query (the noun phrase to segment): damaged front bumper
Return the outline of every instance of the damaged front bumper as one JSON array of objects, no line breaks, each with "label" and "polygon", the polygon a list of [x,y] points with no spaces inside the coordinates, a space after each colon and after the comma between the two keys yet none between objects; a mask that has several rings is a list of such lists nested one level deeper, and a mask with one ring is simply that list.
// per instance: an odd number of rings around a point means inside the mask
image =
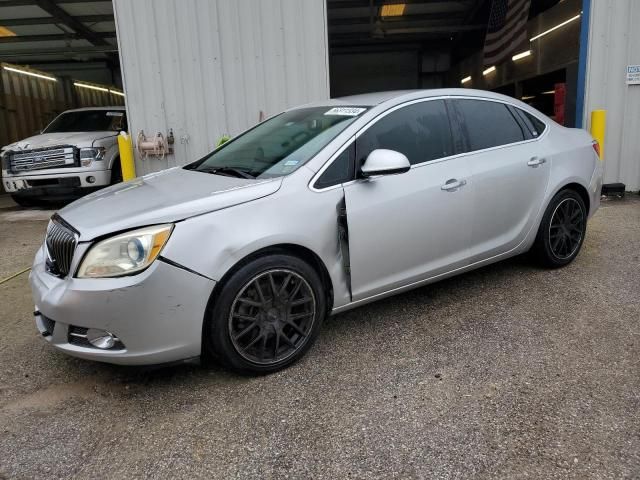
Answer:
[{"label": "damaged front bumper", "polygon": [[[45,253],[42,247],[38,252],[29,278],[33,293],[36,311],[36,324],[43,337],[57,349],[73,356],[116,364],[143,365],[166,363],[200,356],[203,318],[210,295],[215,285],[215,281],[158,259],[147,269],[139,274],[116,278],[82,279],[72,277],[60,278],[48,273],[45,268]],[[98,348],[87,342],[86,335],[89,329],[110,332],[116,339],[112,347],[105,349]]]}]

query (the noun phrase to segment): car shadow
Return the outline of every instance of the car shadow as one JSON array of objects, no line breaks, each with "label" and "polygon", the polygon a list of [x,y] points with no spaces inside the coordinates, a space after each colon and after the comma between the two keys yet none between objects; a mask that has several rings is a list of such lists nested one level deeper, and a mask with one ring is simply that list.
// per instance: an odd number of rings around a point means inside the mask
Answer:
[{"label": "car shadow", "polygon": [[[294,369],[319,368],[317,363],[325,361],[325,350],[332,351],[343,347],[341,343],[346,335],[366,335],[369,328],[376,328],[384,338],[386,329],[392,335],[399,317],[398,312],[409,310],[420,312],[430,309],[435,318],[442,318],[458,300],[459,294],[463,292],[468,302],[480,301],[483,296],[482,286],[491,284],[497,278],[506,283],[521,276],[523,270],[533,273],[539,269],[525,256],[519,256],[406,292],[342,313],[326,318],[318,338],[321,347],[313,347],[301,361],[288,369],[272,375],[285,376]],[[168,385],[186,387],[218,382],[240,384],[253,381],[265,376],[245,376],[228,371],[211,359],[194,359],[178,363],[147,366],[121,366],[71,358],[57,352],[54,354],[64,356],[67,368],[74,370],[81,376],[88,374],[112,385],[127,386],[133,390],[155,388],[162,389]]]}]

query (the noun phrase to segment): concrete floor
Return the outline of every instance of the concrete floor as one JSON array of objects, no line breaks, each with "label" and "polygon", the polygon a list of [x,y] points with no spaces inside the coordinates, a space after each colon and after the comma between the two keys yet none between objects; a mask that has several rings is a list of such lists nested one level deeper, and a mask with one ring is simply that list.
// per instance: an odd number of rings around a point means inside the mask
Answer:
[{"label": "concrete floor", "polygon": [[[577,260],[566,269],[551,271],[536,268],[523,258],[514,259],[333,317],[326,322],[318,342],[304,359],[286,371],[262,378],[241,378],[214,367],[182,366],[153,370],[110,366],[72,359],[52,350],[39,338],[32,320],[32,306],[26,273],[0,286],[0,478],[332,478],[640,478],[640,197],[630,197],[606,202],[589,225],[586,243]],[[0,200],[0,279],[27,266],[44,234],[48,212],[21,211],[6,198]]]}]

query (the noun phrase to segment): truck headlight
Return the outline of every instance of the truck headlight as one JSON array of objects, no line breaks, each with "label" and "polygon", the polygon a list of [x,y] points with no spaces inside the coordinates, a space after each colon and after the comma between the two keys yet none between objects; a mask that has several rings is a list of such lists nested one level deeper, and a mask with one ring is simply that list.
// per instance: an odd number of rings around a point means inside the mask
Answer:
[{"label": "truck headlight", "polygon": [[95,147],[91,148],[80,148],[80,161],[82,166],[90,166],[93,160],[103,160],[106,150],[104,147]]},{"label": "truck headlight", "polygon": [[77,277],[82,278],[93,278],[116,277],[128,275],[139,272],[147,268],[158,256],[169,238],[173,228],[173,224],[164,224],[130,231],[101,241],[92,246],[81,263]]}]

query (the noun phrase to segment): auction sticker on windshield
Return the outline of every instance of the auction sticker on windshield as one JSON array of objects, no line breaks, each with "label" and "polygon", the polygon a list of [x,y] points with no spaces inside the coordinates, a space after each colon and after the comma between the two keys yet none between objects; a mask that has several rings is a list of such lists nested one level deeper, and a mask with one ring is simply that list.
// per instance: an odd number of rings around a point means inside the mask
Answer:
[{"label": "auction sticker on windshield", "polygon": [[352,116],[356,116],[360,114],[366,110],[366,108],[348,107],[336,107],[324,113],[324,115],[329,115]]}]

